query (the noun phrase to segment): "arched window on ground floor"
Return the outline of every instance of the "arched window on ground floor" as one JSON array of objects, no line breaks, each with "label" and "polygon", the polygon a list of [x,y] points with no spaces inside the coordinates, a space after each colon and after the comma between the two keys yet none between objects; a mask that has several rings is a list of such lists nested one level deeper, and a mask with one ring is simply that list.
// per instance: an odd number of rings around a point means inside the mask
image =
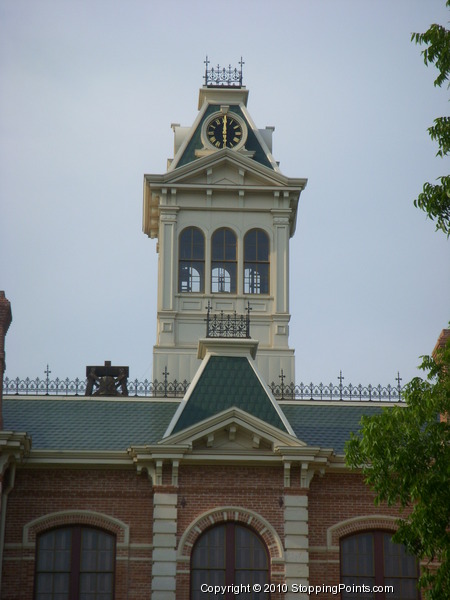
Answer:
[{"label": "arched window on ground floor", "polygon": [[80,526],[69,526],[50,530],[40,534],[37,541],[36,554],[35,600],[113,600],[114,593],[115,536],[96,528]]},{"label": "arched window on ground floor", "polygon": [[[363,532],[343,538],[340,542],[341,566],[341,582],[350,588],[341,594],[342,600],[386,600],[418,600],[420,596],[417,584],[419,572],[417,559],[407,553],[405,547],[392,541],[392,533],[380,530]],[[374,594],[354,591],[363,586],[367,586],[372,590],[374,586],[393,586],[393,593],[378,592]]]},{"label": "arched window on ground floor", "polygon": [[[220,596],[225,600],[231,600],[235,598],[242,600],[269,600],[269,594],[253,592],[253,584],[259,584],[264,590],[264,584],[269,583],[269,554],[263,541],[253,530],[234,522],[226,522],[206,530],[197,540],[193,548],[191,559],[191,600],[207,600],[218,597],[213,591],[209,591],[216,585],[225,587],[226,593]],[[239,593],[234,593],[239,589]]]}]

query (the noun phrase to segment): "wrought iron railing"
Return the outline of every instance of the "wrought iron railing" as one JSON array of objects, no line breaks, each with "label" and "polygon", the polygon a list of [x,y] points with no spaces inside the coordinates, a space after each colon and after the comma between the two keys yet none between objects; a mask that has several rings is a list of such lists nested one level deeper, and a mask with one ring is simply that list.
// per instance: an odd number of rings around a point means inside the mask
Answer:
[{"label": "wrought iron railing", "polygon": [[218,314],[211,314],[213,308],[208,300],[206,323],[206,337],[211,338],[250,338],[250,311],[252,310],[249,302],[246,309],[246,315],[238,315],[235,310],[233,314],[226,314],[222,311]]},{"label": "wrought iron railing", "polygon": [[[85,395],[87,380],[78,378],[74,379],[61,379],[57,378],[53,380],[36,378],[35,379],[25,378],[26,379],[4,377],[3,386],[3,394],[8,395],[81,396]],[[128,397],[132,396],[137,397],[148,397],[169,398],[171,397],[182,398],[185,394],[189,385],[187,381],[180,382],[176,380],[170,382],[165,380],[161,381],[158,380],[150,381],[146,379],[143,381],[133,380],[128,380],[127,384],[128,388]]]},{"label": "wrought iron railing", "polygon": [[387,386],[375,385],[360,385],[321,384],[307,384],[301,383],[296,385],[292,383],[288,384],[276,384],[272,382],[270,388],[275,397],[279,400],[298,400],[357,401],[392,402],[403,402],[401,387],[388,384]]},{"label": "wrought iron railing", "polygon": [[[403,389],[400,385],[364,385],[321,384],[292,384],[277,384],[273,383],[269,387],[277,400],[286,401],[292,400],[305,401],[309,400],[318,401],[342,401],[399,402],[403,401],[402,395]],[[84,396],[86,389],[86,379],[49,379],[11,378],[5,377],[3,384],[3,395],[65,396]],[[180,382],[176,380],[169,382],[166,378],[162,381],[157,380],[151,381],[128,380],[128,397],[183,398],[190,384],[186,381]]]}]

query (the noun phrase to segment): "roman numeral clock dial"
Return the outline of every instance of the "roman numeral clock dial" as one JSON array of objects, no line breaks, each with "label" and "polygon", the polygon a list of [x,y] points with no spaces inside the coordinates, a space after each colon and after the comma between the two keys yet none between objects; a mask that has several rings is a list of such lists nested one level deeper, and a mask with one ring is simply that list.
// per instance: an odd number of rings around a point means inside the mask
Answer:
[{"label": "roman numeral clock dial", "polygon": [[222,114],[211,119],[208,123],[206,129],[207,139],[212,146],[218,149],[225,148],[235,148],[243,139],[243,129],[241,124],[234,117],[229,114]]}]

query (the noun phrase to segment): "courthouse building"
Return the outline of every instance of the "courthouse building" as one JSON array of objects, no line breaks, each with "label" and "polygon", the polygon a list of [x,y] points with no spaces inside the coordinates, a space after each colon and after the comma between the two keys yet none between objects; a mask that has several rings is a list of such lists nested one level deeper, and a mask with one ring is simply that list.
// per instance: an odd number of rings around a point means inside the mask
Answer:
[{"label": "courthouse building", "polygon": [[[399,389],[357,388],[295,385],[294,349],[289,345],[289,243],[296,230],[300,197],[308,180],[284,176],[272,153],[273,127],[257,128],[248,111],[248,90],[242,84],[242,70],[210,69],[208,62],[205,83],[199,92],[198,115],[190,127],[174,125],[174,154],[164,174],[144,175],[143,231],[158,244],[157,335],[153,357],[154,378],[161,383],[148,387],[128,382],[128,366],[87,366],[79,388],[48,385],[34,389],[13,380],[5,380],[0,438],[1,466],[1,532],[0,541],[1,597],[5,600],[195,600],[211,598],[258,598],[265,599],[336,598],[331,586],[394,585],[395,593],[387,598],[418,599],[416,586],[419,565],[390,539],[396,528],[397,510],[373,504],[373,495],[359,475],[345,466],[344,445],[352,431],[357,432],[361,416],[378,413],[382,407],[399,401]],[[5,296],[0,297],[1,341],[8,330],[11,313]],[[225,594],[210,592],[214,585],[224,586]],[[360,595],[343,591],[340,597],[357,599]],[[318,594],[308,593],[308,586],[322,586]]]}]

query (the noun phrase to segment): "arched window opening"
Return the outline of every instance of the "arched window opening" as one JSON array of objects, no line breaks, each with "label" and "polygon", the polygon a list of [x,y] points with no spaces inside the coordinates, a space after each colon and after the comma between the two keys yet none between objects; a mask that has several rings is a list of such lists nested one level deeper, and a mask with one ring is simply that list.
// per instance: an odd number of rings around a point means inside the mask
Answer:
[{"label": "arched window opening", "polygon": [[95,528],[76,526],[54,529],[44,533],[38,537],[36,548],[36,565],[35,600],[112,600],[114,591],[115,536]]},{"label": "arched window opening", "polygon": [[236,237],[233,231],[227,228],[222,228],[214,232],[212,239],[212,249],[211,253],[212,257],[211,270],[211,289],[212,293],[236,293],[237,251]]},{"label": "arched window opening", "polygon": [[259,584],[264,591],[264,584],[269,583],[269,561],[267,549],[258,535],[248,528],[233,522],[228,522],[209,529],[201,535],[194,546],[191,558],[191,600],[207,600],[215,598],[214,592],[205,591],[208,586],[239,586],[239,595],[234,595],[232,591],[228,591],[223,597],[227,600],[237,598],[245,600],[255,599],[268,600],[270,595],[262,591],[257,593],[253,591],[253,584]]},{"label": "arched window opening", "polygon": [[[418,576],[418,563],[416,558],[408,554],[404,546],[393,542],[391,533],[382,531],[374,531],[356,534],[341,540],[341,582],[353,590],[342,592],[342,600],[365,600],[369,597],[373,597],[379,600],[386,598],[397,598],[403,600],[416,600],[420,597],[417,586]],[[354,592],[352,586],[365,586],[369,586],[371,590],[373,586],[393,586],[394,594],[386,594],[379,592],[371,596],[361,590]]]},{"label": "arched window opening", "polygon": [[179,292],[204,292],[204,262],[205,258],[204,243],[204,236],[200,229],[194,227],[190,227],[183,230],[179,238],[179,281],[178,288]]},{"label": "arched window opening", "polygon": [[269,237],[263,230],[257,229],[253,229],[246,233],[244,240],[244,293],[249,294],[269,294]]}]

